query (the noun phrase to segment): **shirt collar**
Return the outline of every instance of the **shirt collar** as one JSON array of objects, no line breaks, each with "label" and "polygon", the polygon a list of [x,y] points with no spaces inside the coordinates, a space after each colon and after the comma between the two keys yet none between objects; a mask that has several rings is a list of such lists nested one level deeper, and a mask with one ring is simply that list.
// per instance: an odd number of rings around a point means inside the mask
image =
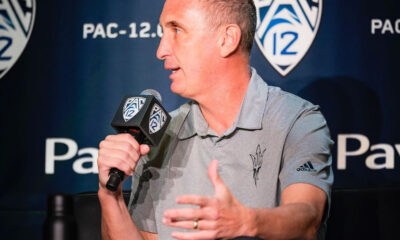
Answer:
[{"label": "shirt collar", "polygon": [[[238,128],[252,130],[262,129],[262,122],[265,110],[266,102],[268,94],[268,86],[258,74],[254,68],[252,68],[251,76],[246,93],[239,112],[232,126],[221,135],[227,136],[233,133]],[[178,136],[181,139],[189,138],[197,134],[200,136],[218,136],[213,130],[209,128],[207,123],[202,114],[197,102],[193,101],[190,104],[190,111],[182,127],[182,129]]]}]

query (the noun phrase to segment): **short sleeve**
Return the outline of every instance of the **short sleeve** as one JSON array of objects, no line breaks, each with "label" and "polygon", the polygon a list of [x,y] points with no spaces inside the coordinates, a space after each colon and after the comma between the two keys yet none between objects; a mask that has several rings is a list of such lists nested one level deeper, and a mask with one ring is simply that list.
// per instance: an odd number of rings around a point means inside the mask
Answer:
[{"label": "short sleeve", "polygon": [[321,189],[326,193],[328,201],[327,209],[329,210],[331,189],[333,182],[333,174],[331,166],[332,162],[331,155],[331,151],[333,144],[326,121],[318,109],[318,105],[302,112],[292,125],[286,139],[283,151],[283,159],[281,171],[279,177],[281,185],[281,192],[288,186],[294,183],[305,183],[313,185]]},{"label": "short sleeve", "polygon": [[153,205],[153,201],[150,192],[150,186],[149,181],[151,177],[150,174],[151,174],[144,162],[148,162],[144,158],[148,157],[142,157],[139,162],[136,168],[136,171],[132,177],[131,194],[128,206],[128,210],[134,222],[139,230],[153,233],[157,233],[157,227],[155,217],[155,211]]}]

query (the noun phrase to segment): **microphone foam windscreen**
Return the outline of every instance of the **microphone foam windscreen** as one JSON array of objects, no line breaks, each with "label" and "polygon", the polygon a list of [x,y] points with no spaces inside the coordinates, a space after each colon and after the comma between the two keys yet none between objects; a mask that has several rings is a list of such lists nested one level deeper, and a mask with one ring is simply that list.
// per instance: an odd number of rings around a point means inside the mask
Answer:
[{"label": "microphone foam windscreen", "polygon": [[162,103],[162,99],[160,93],[157,91],[153,89],[145,89],[147,90],[143,90],[140,94],[141,95],[148,95],[153,96],[161,103]]}]

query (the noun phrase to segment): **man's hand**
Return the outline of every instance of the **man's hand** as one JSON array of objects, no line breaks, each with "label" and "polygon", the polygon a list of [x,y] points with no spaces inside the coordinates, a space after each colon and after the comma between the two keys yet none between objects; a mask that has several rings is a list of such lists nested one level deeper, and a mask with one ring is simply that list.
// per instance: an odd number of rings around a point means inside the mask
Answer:
[{"label": "man's hand", "polygon": [[116,135],[108,135],[99,145],[98,167],[99,169],[99,189],[98,194],[101,206],[102,214],[102,224],[102,239],[147,239],[142,236],[133,221],[127,209],[122,193],[122,183],[116,192],[111,192],[106,188],[106,184],[109,178],[109,172],[111,168],[117,168],[125,173],[126,176],[132,175],[140,156],[149,153],[149,145],[141,145],[129,134],[120,134]]},{"label": "man's hand", "polygon": [[[99,169],[99,182],[100,188],[105,189],[106,183],[108,180],[108,175],[111,168],[116,168],[124,172],[126,176],[132,175],[139,159],[143,155],[147,154],[149,151],[149,146],[145,144],[141,145],[129,134],[119,134],[117,135],[110,135],[105,138],[99,145],[98,167]],[[121,185],[119,187],[118,193],[121,189]]]},{"label": "man's hand", "polygon": [[198,206],[200,208],[192,208],[172,209],[164,211],[164,216],[163,223],[168,226],[186,229],[193,229],[197,228],[197,231],[189,232],[173,232],[172,237],[179,239],[202,239],[233,238],[239,236],[251,236],[252,230],[248,224],[253,216],[252,212],[241,204],[231,193],[218,174],[217,169],[217,161],[213,160],[210,165],[208,171],[208,175],[214,187],[215,192],[214,196],[209,197],[194,195],[186,195],[177,197],[176,202],[179,204],[189,204]]}]

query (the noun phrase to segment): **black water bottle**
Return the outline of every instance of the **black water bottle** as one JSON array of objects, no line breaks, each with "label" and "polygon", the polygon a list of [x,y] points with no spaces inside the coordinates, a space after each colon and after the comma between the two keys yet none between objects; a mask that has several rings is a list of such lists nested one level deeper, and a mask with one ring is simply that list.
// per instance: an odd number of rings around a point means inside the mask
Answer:
[{"label": "black water bottle", "polygon": [[48,197],[47,208],[47,216],[44,222],[43,227],[43,240],[77,240],[77,225],[74,217],[74,213],[73,198],[71,195],[59,194],[55,194]]}]

